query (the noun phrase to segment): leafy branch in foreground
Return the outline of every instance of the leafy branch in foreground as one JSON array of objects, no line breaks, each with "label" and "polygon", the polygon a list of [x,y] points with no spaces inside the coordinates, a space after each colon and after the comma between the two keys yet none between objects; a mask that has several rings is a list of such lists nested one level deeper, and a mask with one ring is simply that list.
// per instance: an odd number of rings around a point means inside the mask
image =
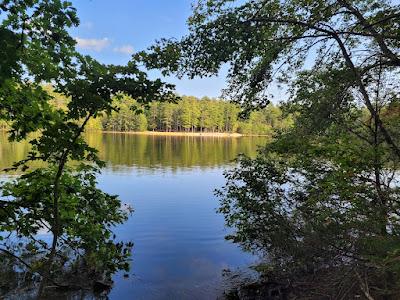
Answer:
[{"label": "leafy branch in foreground", "polygon": [[[28,138],[32,148],[25,160],[15,163],[14,169],[28,170],[30,160],[39,160],[46,163],[48,167],[27,172],[18,178],[5,183],[1,187],[0,218],[1,244],[3,254],[11,255],[25,266],[31,266],[29,271],[40,275],[41,281],[38,291],[38,299],[43,296],[49,280],[58,285],[64,285],[61,271],[67,271],[75,265],[84,266],[100,276],[109,275],[119,269],[127,269],[131,243],[116,242],[111,229],[128,217],[116,196],[109,195],[96,188],[95,175],[103,164],[97,157],[97,151],[87,145],[82,135],[89,121],[114,110],[112,99],[121,98],[122,93],[134,98],[142,104],[155,100],[174,100],[173,87],[158,80],[151,81],[133,62],[125,66],[103,65],[89,57],[78,54],[75,50],[75,42],[68,32],[68,27],[79,25],[75,10],[68,1],[2,1],[0,8],[2,19],[0,28],[2,61],[0,71],[0,117],[10,125],[9,137],[12,142]],[[51,83],[57,92],[69,98],[67,109],[59,109],[52,105],[52,95],[43,87],[43,83]],[[71,161],[80,162],[79,168],[72,168]],[[44,230],[53,236],[49,243],[49,234],[43,234]]]},{"label": "leafy branch in foreground", "polygon": [[[352,94],[344,94],[340,81],[346,79],[345,72],[337,72],[341,78],[316,71],[298,78],[296,84],[300,89],[287,108],[297,112],[297,118],[293,129],[279,137],[262,151],[255,161],[245,157],[239,158],[239,166],[233,171],[226,173],[227,184],[218,194],[221,200],[220,213],[224,214],[227,225],[236,229],[229,238],[242,245],[246,249],[264,254],[268,267],[265,276],[290,282],[294,294],[300,297],[317,297],[322,294],[331,297],[353,298],[362,295],[366,297],[396,299],[400,292],[398,255],[400,247],[399,241],[400,219],[399,210],[400,200],[398,172],[399,158],[386,143],[381,131],[368,110],[360,108]],[[374,98],[374,104],[391,132],[397,132],[400,115],[392,113],[399,100],[382,94],[391,85],[381,79],[378,84],[382,96]],[[339,94],[342,101],[340,107],[332,107],[333,101]],[[398,135],[393,135],[395,142],[399,141]],[[389,104],[381,99],[389,100]]]}]

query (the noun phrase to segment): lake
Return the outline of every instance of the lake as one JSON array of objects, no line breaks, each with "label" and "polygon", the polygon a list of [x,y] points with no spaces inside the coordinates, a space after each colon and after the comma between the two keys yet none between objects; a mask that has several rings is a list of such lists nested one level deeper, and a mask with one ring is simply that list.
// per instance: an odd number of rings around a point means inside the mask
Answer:
[{"label": "lake", "polygon": [[[114,276],[115,284],[109,295],[109,299],[214,299],[220,294],[223,287],[222,273],[224,269],[234,270],[245,267],[256,261],[255,257],[243,251],[223,237],[230,231],[224,227],[223,216],[216,213],[218,201],[213,194],[213,190],[224,185],[223,171],[233,167],[235,158],[240,152],[254,157],[258,146],[266,143],[268,139],[260,137],[242,137],[234,138],[154,136],[142,135],[102,133],[85,134],[88,142],[99,150],[99,155],[108,165],[98,177],[99,185],[104,191],[119,195],[122,202],[132,205],[135,211],[126,223],[116,228],[116,234],[120,239],[134,242],[131,270],[127,279],[121,273]],[[5,133],[0,133],[0,168],[9,167],[13,161],[24,158],[29,149],[28,143],[9,144]]]}]

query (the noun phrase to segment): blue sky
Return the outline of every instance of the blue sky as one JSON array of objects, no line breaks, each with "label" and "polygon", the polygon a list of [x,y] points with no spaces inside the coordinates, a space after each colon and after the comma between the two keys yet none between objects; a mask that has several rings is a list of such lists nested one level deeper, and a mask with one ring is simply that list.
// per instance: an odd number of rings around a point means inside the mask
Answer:
[{"label": "blue sky", "polygon": [[[72,30],[72,35],[77,39],[80,52],[90,55],[104,63],[123,64],[129,61],[132,52],[146,49],[158,39],[163,38],[179,38],[187,32],[186,20],[191,15],[191,0],[71,0],[76,8],[81,22],[80,26]],[[169,82],[176,84],[176,89],[179,94],[192,95],[199,97],[205,96],[214,97],[220,96],[221,89],[225,86],[225,72],[221,72],[220,76],[211,78],[190,80],[186,79],[179,80],[173,77],[165,79]]]}]

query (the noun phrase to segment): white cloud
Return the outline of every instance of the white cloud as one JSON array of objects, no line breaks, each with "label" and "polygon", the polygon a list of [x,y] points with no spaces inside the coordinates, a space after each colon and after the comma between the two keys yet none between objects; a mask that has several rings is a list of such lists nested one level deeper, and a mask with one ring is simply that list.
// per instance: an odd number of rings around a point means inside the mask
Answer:
[{"label": "white cloud", "polygon": [[108,46],[111,42],[108,38],[96,39],[90,39],[78,38],[78,37],[74,39],[77,41],[77,46],[83,49],[92,50],[99,52],[101,51]]},{"label": "white cloud", "polygon": [[112,50],[115,52],[116,52],[124,54],[130,55],[134,53],[134,49],[133,46],[129,45],[122,45],[124,46],[116,47]]}]

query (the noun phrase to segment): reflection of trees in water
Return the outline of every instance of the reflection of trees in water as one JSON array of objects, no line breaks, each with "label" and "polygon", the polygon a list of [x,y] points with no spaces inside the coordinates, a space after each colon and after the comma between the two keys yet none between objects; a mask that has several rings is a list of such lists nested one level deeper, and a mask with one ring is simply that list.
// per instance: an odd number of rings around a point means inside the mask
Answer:
[{"label": "reflection of trees in water", "polygon": [[[97,281],[96,275],[88,272],[83,266],[71,267],[57,271],[57,282],[63,282],[64,286],[50,285],[46,290],[46,296],[42,299],[106,299],[110,289],[107,289],[108,286],[101,281]],[[27,269],[26,266],[19,261],[10,257],[9,255],[0,255],[0,299],[20,300],[27,299],[25,300],[36,299],[38,289],[40,282],[40,276],[32,269]],[[74,277],[74,282],[69,281]],[[28,261],[30,259],[24,258]]]},{"label": "reflection of trees in water", "polygon": [[24,268],[16,261],[14,261],[5,255],[0,255],[0,297],[2,298],[12,293],[21,292],[29,290],[34,286],[35,282],[34,276],[35,275],[20,271]]},{"label": "reflection of trees in water", "polygon": [[[254,156],[259,145],[265,144],[268,139],[264,137],[208,137],[186,136],[170,136],[138,135],[132,134],[91,132],[86,134],[86,138],[89,144],[98,149],[101,158],[111,164],[114,168],[118,168],[122,166],[134,166],[147,168],[156,167],[168,167],[173,169],[181,167],[206,167],[223,165],[235,159],[240,152],[250,156]],[[13,162],[21,160],[27,156],[30,146],[28,142],[12,143],[8,142],[6,132],[0,132],[0,170],[11,166]]]},{"label": "reflection of trees in water", "polygon": [[11,167],[15,161],[19,161],[23,159],[27,156],[30,146],[26,141],[17,143],[12,143],[8,141],[7,132],[0,130],[0,169]]},{"label": "reflection of trees in water", "polygon": [[177,136],[132,135],[126,134],[98,134],[97,136],[91,135],[89,142],[99,149],[101,158],[113,165],[119,165],[145,167],[157,167],[157,166],[174,168],[185,167],[205,167],[222,165],[234,160],[239,153],[243,153],[252,156],[256,154],[258,145],[266,144],[267,139],[263,137],[245,137],[237,138],[215,137]]}]

